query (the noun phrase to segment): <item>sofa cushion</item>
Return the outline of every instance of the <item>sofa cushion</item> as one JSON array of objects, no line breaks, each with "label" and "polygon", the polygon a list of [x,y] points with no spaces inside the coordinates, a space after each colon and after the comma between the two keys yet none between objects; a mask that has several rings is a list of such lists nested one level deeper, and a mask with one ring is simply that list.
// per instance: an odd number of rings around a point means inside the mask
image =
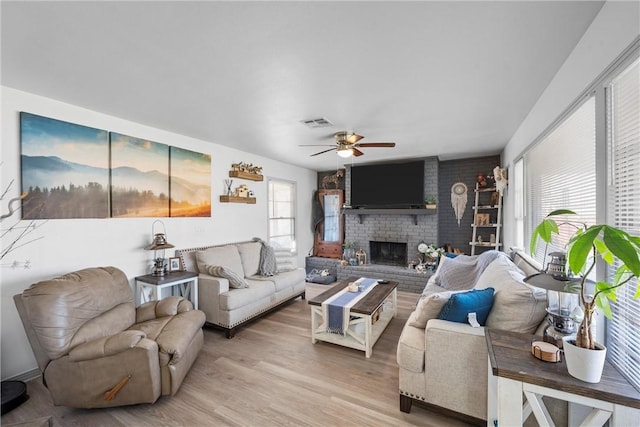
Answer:
[{"label": "sofa cushion", "polygon": [[297,269],[297,258],[290,250],[286,249],[274,249],[275,254],[277,266],[277,273],[291,271]]},{"label": "sofa cushion", "polygon": [[425,333],[424,328],[417,328],[410,325],[416,321],[417,312],[413,312],[410,316],[402,332],[398,342],[397,353],[397,361],[400,367],[409,371],[419,373],[424,372],[425,350]]},{"label": "sofa cushion", "polygon": [[409,321],[411,326],[418,328],[424,329],[428,320],[437,318],[445,305],[449,300],[452,294],[457,291],[445,291],[441,292],[431,293],[419,299],[418,303]]},{"label": "sofa cushion", "polygon": [[485,289],[468,291],[452,294],[444,306],[439,314],[438,319],[451,321],[461,323],[468,323],[468,315],[475,312],[477,321],[481,326],[484,326],[493,304],[494,289],[490,287]]},{"label": "sofa cushion", "polygon": [[512,260],[516,266],[522,270],[526,277],[535,274],[540,273],[543,267],[539,262],[528,255],[522,250],[512,249]]},{"label": "sofa cushion", "polygon": [[441,256],[438,267],[434,275],[434,282],[444,288],[451,290],[463,290],[472,289],[480,276],[484,270],[496,257],[500,256],[500,252],[494,250],[490,250],[476,256],[459,255],[455,258],[450,258],[446,256]]},{"label": "sofa cushion", "polygon": [[273,276],[268,276],[270,277],[256,275],[249,278],[255,280],[269,281],[273,283],[276,291],[280,291],[284,289],[293,288],[297,284],[301,283],[305,281],[305,273],[303,268],[293,270],[279,273]]},{"label": "sofa cushion", "polygon": [[248,285],[248,288],[236,289],[231,289],[228,291],[220,294],[219,301],[220,309],[230,311],[236,309],[263,299],[269,299],[275,292],[275,286],[273,282],[262,278],[262,280],[245,279]]},{"label": "sofa cushion", "polygon": [[207,265],[222,266],[231,270],[240,276],[245,277],[243,266],[239,252],[235,245],[226,245],[224,246],[214,247],[199,251],[196,252],[196,259],[199,272],[206,272]]},{"label": "sofa cushion", "polygon": [[249,277],[258,274],[260,266],[260,255],[262,248],[262,244],[258,241],[242,243],[235,245],[237,247],[241,260],[244,272],[244,276]]},{"label": "sofa cushion", "polygon": [[227,268],[220,266],[215,266],[207,265],[205,270],[208,274],[212,276],[224,278],[229,281],[229,287],[239,289],[248,287],[247,283],[243,278],[233,271]]},{"label": "sofa cushion", "polygon": [[525,333],[533,333],[546,315],[546,293],[544,289],[532,287],[523,282],[524,274],[506,255],[497,259],[488,266],[479,279],[476,288],[481,290],[492,286],[495,290],[494,304],[486,323],[487,327]]}]

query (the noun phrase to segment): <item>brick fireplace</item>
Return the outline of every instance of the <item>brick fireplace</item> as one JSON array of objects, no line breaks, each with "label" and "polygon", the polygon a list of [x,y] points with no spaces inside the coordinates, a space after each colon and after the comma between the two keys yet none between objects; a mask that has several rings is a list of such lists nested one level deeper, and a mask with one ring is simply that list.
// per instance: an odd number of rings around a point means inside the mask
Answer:
[{"label": "brick fireplace", "polygon": [[407,259],[407,246],[406,242],[391,242],[369,241],[369,262],[373,264],[396,266],[404,267],[408,264]]}]

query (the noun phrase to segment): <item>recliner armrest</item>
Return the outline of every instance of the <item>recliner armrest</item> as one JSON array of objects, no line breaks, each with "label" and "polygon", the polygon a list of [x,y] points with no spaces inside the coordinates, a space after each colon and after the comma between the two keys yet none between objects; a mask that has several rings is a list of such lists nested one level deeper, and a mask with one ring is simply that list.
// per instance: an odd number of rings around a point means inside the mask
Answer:
[{"label": "recliner armrest", "polygon": [[191,302],[179,296],[171,296],[158,301],[150,301],[141,305],[136,308],[136,323],[139,323],[158,318],[168,316],[172,316],[184,312],[193,310],[193,306]]},{"label": "recliner armrest", "polygon": [[69,360],[73,362],[96,359],[120,353],[136,346],[146,335],[143,331],[135,330],[127,330],[120,333],[81,344],[72,349],[69,353]]}]

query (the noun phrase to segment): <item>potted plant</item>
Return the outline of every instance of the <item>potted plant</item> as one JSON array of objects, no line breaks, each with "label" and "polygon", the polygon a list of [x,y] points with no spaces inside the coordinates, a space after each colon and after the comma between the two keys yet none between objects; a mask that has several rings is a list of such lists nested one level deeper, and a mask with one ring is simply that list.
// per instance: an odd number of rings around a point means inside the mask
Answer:
[{"label": "potted plant", "polygon": [[[568,337],[564,339],[565,357],[569,373],[573,376],[588,382],[599,382],[604,364],[606,348],[596,343],[592,327],[597,306],[607,318],[612,319],[610,301],[615,302],[617,290],[634,279],[640,276],[640,237],[631,235],[620,229],[604,224],[599,224],[588,227],[583,223],[576,221],[568,221],[556,222],[555,217],[567,215],[576,215],[574,211],[562,209],[551,212],[533,231],[529,249],[534,253],[538,238],[549,244],[554,234],[559,234],[559,226],[568,225],[576,229],[567,245],[567,261],[570,271],[579,276],[572,286],[577,286],[584,314],[577,331],[576,338]],[[619,266],[610,281],[596,281],[592,296],[588,294],[587,277],[593,270],[598,259],[601,259],[611,266],[615,260],[619,260]],[[598,356],[601,362],[599,367],[582,369],[575,365],[576,360],[574,352],[579,352],[577,358],[581,360],[590,356]],[[634,298],[640,298],[640,283],[635,293]]]},{"label": "potted plant", "polygon": [[437,205],[437,201],[435,197],[434,196],[430,196],[425,199],[425,207],[428,209],[436,209]]}]

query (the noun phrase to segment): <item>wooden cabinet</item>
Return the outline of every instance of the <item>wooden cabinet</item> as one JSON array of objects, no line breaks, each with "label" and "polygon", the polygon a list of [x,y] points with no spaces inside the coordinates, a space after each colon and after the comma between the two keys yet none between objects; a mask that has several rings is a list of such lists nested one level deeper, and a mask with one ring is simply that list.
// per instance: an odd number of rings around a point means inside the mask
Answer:
[{"label": "wooden cabinet", "polygon": [[322,209],[322,218],[316,230],[314,241],[314,255],[319,257],[334,258],[340,259],[342,256],[342,246],[344,238],[344,216],[342,212],[342,208],[344,201],[344,194],[343,190],[329,190],[325,189],[317,192],[318,201]]}]

